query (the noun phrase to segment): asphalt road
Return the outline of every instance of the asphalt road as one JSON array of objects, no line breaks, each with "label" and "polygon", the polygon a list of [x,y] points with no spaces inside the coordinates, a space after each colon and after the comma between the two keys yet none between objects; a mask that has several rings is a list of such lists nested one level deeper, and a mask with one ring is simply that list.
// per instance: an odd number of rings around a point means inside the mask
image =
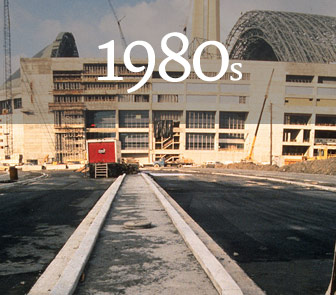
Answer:
[{"label": "asphalt road", "polygon": [[242,268],[267,294],[306,295],[312,295],[325,294],[330,280],[334,247],[336,236],[336,194],[334,193],[278,183],[234,177],[202,175],[171,175],[164,174],[160,175],[156,173],[154,178],[180,205]]},{"label": "asphalt road", "polygon": [[54,172],[49,174],[47,178],[40,179],[28,185],[16,184],[9,188],[0,188],[0,294],[26,294],[47,266],[56,255],[79,224],[113,180],[109,179],[85,179],[81,174],[72,172]]}]

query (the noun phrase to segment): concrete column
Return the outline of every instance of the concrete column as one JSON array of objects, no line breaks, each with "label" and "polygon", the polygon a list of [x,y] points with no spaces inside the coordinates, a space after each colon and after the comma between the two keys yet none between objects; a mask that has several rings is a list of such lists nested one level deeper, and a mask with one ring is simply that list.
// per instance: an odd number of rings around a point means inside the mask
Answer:
[{"label": "concrete column", "polygon": [[[219,150],[219,111],[216,111],[215,116],[215,136],[214,149],[217,153]],[[220,157],[215,158],[218,160],[219,158]]]},{"label": "concrete column", "polygon": [[194,0],[193,14],[192,23],[192,39],[191,41],[195,39],[196,38],[204,38],[204,0]]},{"label": "concrete column", "polygon": [[219,0],[208,0],[208,8],[207,29],[207,39],[210,40],[220,41],[220,9]]},{"label": "concrete column", "polygon": [[[220,41],[220,9],[219,0],[208,0],[208,5],[207,26],[207,39],[213,41]],[[209,54],[214,55],[218,55],[218,52],[219,53],[217,48],[213,46],[210,46],[208,50]]]},{"label": "concrete column", "polygon": [[154,135],[154,126],[153,117],[153,113],[152,106],[149,111],[149,133],[148,137],[149,141],[149,144],[148,149],[149,147],[148,156],[148,162],[151,163],[155,158],[154,154],[155,156]]}]

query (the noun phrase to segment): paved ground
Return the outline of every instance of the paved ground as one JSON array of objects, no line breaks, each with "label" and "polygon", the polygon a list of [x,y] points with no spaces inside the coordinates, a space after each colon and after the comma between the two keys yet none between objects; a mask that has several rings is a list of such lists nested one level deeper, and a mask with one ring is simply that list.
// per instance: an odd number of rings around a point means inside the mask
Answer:
[{"label": "paved ground", "polygon": [[16,184],[5,188],[0,185],[0,294],[26,294],[42,272],[58,252],[80,222],[111,183],[112,179],[103,179],[99,180],[82,178],[82,175],[72,172],[48,172],[49,177],[38,180],[28,185]]},{"label": "paved ground", "polygon": [[[247,273],[268,294],[301,294],[310,295],[325,294],[330,279],[336,228],[335,220],[336,212],[336,194],[329,192],[264,181],[212,175],[175,175],[169,176],[163,173],[161,177],[156,174],[155,179],[204,229]],[[323,181],[324,177],[319,175],[319,181]],[[327,176],[326,181],[331,182]]]},{"label": "paved ground", "polygon": [[[18,177],[19,177],[18,181],[21,182],[29,180],[40,176],[44,174],[44,172],[30,172],[18,170]],[[4,187],[4,184],[13,183],[14,182],[10,182],[9,172],[7,171],[0,171],[0,186]],[[11,185],[13,184],[9,184]]]},{"label": "paved ground", "polygon": [[[79,295],[98,294],[131,294],[152,295],[157,294],[168,295],[214,295],[218,294],[210,281],[190,251],[177,231],[161,205],[141,175],[128,175],[113,203],[104,228],[101,232],[95,248],[91,256],[85,272],[85,281],[80,283],[75,294]],[[150,220],[154,226],[150,229],[129,230],[123,228],[124,221],[137,220],[144,218]]]},{"label": "paved ground", "polygon": [[284,172],[272,171],[252,170],[234,169],[212,168],[207,168],[187,167],[179,169],[167,167],[157,169],[153,168],[149,171],[155,172],[166,173],[196,173],[208,174],[208,175],[221,173],[226,174],[245,175],[261,177],[271,177],[278,178],[286,180],[298,181],[328,186],[336,187],[336,175],[330,175],[312,174],[304,173]]}]

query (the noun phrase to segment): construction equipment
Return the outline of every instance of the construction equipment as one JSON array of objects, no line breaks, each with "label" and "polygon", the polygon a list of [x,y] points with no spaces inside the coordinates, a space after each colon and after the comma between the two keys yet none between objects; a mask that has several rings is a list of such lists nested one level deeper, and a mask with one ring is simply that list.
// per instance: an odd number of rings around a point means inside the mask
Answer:
[{"label": "construction equipment", "polygon": [[253,161],[253,153],[257,136],[259,129],[263,113],[265,107],[269,92],[270,87],[274,72],[274,70],[273,68],[267,87],[263,103],[258,121],[254,136],[251,147],[250,151],[246,159],[246,161],[250,161],[249,162]]},{"label": "construction equipment", "polygon": [[153,166],[157,168],[162,167],[168,166],[169,167],[176,167],[181,168],[185,165],[193,165],[193,160],[189,159],[182,158],[177,160],[166,160],[163,156],[160,160],[154,161]]},{"label": "construction equipment", "polygon": [[5,79],[5,88],[6,104],[6,108],[2,111],[5,116],[5,131],[4,135],[6,136],[5,155],[5,159],[9,159],[13,153],[13,136],[12,113],[12,85],[11,76],[12,72],[11,61],[11,42],[10,23],[9,4],[9,0],[4,0],[4,49],[5,53],[4,57]]},{"label": "construction equipment", "polygon": [[336,154],[330,154],[329,152],[329,148],[325,146],[320,146],[322,147],[317,148],[317,151],[316,156],[315,156],[311,158],[306,159],[310,161],[315,160],[325,160],[331,158],[336,157]]},{"label": "construction equipment", "polygon": [[121,21],[122,21],[124,17],[120,19],[118,17],[116,11],[113,6],[112,4],[112,0],[108,0],[109,5],[117,22],[120,35],[121,39],[121,40],[123,44],[124,49],[126,49],[128,44],[127,43],[123,32],[121,26]]}]

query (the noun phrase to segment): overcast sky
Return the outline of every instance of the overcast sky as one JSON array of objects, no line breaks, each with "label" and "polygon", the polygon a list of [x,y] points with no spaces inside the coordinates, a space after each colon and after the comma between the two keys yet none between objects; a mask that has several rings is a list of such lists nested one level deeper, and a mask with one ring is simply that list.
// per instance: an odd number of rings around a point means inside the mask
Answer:
[{"label": "overcast sky", "polygon": [[[120,37],[117,25],[107,1],[105,0],[10,0],[13,67],[13,73],[19,66],[19,58],[32,56],[54,40],[59,32],[72,32],[75,37],[80,57],[105,57],[105,50],[99,50],[97,46],[114,39],[117,47],[117,55],[121,55]],[[181,32],[189,14],[191,19],[191,13],[189,7],[190,0],[113,0],[119,18],[124,17],[122,21],[122,27],[128,43],[137,40],[145,40],[152,44],[158,56],[160,56],[159,44],[162,37],[166,34],[175,31]],[[242,13],[256,9],[289,11],[336,16],[336,1],[331,0],[221,0],[221,41],[225,41],[226,37],[230,30]],[[3,52],[3,38],[1,42],[0,65],[3,70],[4,51]],[[2,84],[4,74],[2,69],[0,76],[0,83]],[[3,15],[2,2],[0,15]]]}]

